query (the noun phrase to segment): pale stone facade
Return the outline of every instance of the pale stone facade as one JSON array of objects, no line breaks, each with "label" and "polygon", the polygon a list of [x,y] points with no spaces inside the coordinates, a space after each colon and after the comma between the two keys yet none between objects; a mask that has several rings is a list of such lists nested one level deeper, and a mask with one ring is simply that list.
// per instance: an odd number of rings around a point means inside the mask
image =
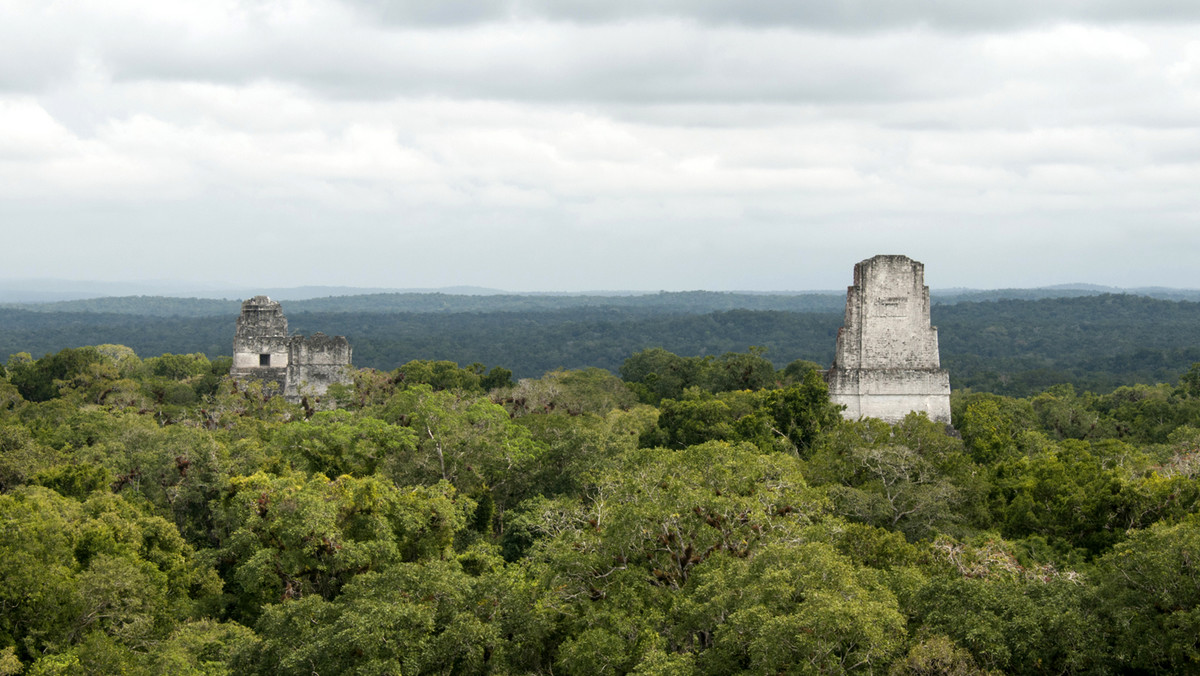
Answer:
[{"label": "pale stone facade", "polygon": [[299,401],[303,395],[323,395],[331,383],[351,383],[351,348],[346,338],[317,333],[309,337],[288,335],[288,325],[280,304],[266,296],[261,295],[244,301],[234,337],[232,374],[233,378],[258,380],[293,401]]},{"label": "pale stone facade", "polygon": [[854,285],[848,288],[844,326],[839,330],[834,364],[827,374],[831,400],[846,407],[843,414],[847,419],[873,417],[894,423],[913,411],[924,411],[933,420],[950,424],[949,381],[948,372],[941,369],[936,328],[931,326],[929,290],[924,284],[924,265],[903,255],[879,255],[854,265]]}]

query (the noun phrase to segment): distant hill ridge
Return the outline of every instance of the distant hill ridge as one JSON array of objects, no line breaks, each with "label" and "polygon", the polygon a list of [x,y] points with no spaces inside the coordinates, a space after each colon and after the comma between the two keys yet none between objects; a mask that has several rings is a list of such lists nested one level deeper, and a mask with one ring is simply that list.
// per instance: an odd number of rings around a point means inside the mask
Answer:
[{"label": "distant hill ridge", "polygon": [[1076,284],[1022,289],[1013,288],[990,290],[962,289],[935,290],[931,292],[932,301],[936,304],[952,304],[962,302],[973,302],[1003,300],[1036,300],[1107,295],[1131,295],[1171,301],[1200,301],[1200,289],[1179,289],[1164,287],[1146,287],[1128,288],[1108,287],[1097,285]]},{"label": "distant hill ridge", "polygon": [[[519,294],[480,289],[480,293],[457,293],[465,288],[433,292],[398,292],[337,295],[290,300],[283,296],[286,312],[409,313],[501,312],[535,312],[582,308],[614,308],[631,311],[695,314],[738,309],[798,312],[840,312],[844,309],[845,293],[832,291],[792,292],[719,292],[715,291],[649,292],[602,292],[608,295],[539,293]],[[142,295],[138,296],[115,296],[48,302],[0,304],[0,307],[50,313],[93,313],[172,317],[236,316],[241,300]],[[1051,287],[989,290],[951,289],[931,292],[936,305],[1003,300],[1036,300],[1122,294],[1176,301],[1200,301],[1200,290],[1151,287],[1128,289],[1090,285],[1063,285]],[[331,287],[305,287],[312,290]]]},{"label": "distant hill ridge", "polygon": [[[582,308],[614,308],[632,311],[693,314],[736,309],[775,310],[798,312],[840,312],[844,307],[844,296],[829,293],[780,295],[697,291],[612,296],[507,294],[503,295],[464,295],[444,293],[391,293],[339,296],[283,301],[287,314],[307,312],[378,313],[534,312]],[[240,301],[152,296],[125,296],[41,303],[9,304],[0,307],[50,313],[96,313],[172,317],[237,316]]]}]

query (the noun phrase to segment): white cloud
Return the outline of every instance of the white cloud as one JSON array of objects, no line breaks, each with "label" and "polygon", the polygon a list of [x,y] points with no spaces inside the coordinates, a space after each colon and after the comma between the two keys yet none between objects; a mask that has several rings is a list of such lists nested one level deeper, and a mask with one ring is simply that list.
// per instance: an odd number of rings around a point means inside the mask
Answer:
[{"label": "white cloud", "polygon": [[[81,276],[250,276],[227,254],[233,241],[274,242],[281,254],[253,272],[266,282],[394,285],[476,284],[517,288],[837,288],[852,262],[883,251],[908,253],[928,263],[934,285],[1013,285],[1129,277],[1129,282],[1200,286],[1186,260],[1200,245],[1194,224],[1200,208],[1200,51],[1191,4],[1153,2],[1137,14],[1127,4],[997,3],[763,3],[752,10],[732,3],[394,3],[354,6],[330,2],[9,2],[0,7],[0,222],[22,224],[9,242],[32,251],[4,274]],[[71,255],[42,253],[36,243],[46,236],[74,243]],[[118,245],[123,235],[144,247],[132,259]],[[197,253],[184,259],[159,255],[183,247]],[[133,269],[104,265],[105,259],[128,258]]]},{"label": "white cloud", "polygon": [[723,0],[611,0],[602,3],[591,0],[408,0],[396,3],[383,0],[352,0],[351,4],[376,20],[405,25],[458,25],[535,17],[583,23],[611,22],[682,16],[706,23],[760,26],[797,25],[829,30],[868,31],[927,24],[948,30],[981,31],[1012,28],[1071,20],[1102,22],[1175,22],[1200,19],[1200,8],[1188,0],[1143,0],[1135,4],[1122,0],[1095,0],[1085,3],[1067,0],[908,0],[899,3],[892,0],[805,0],[762,0],[752,3]]}]

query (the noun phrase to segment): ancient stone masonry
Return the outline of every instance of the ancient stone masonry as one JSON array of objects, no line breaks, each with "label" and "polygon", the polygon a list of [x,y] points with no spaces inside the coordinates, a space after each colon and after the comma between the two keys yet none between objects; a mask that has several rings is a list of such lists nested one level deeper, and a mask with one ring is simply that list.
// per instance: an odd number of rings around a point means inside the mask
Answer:
[{"label": "ancient stone masonry", "polygon": [[257,379],[267,387],[272,387],[291,401],[299,401],[303,395],[323,395],[331,383],[351,383],[351,348],[346,338],[317,333],[309,337],[288,334],[288,325],[280,304],[261,294],[243,302],[234,339],[232,377],[239,379]]},{"label": "ancient stone masonry", "polygon": [[844,324],[837,336],[835,362],[826,375],[832,402],[845,405],[844,417],[854,420],[863,417],[876,417],[894,424],[912,411],[925,411],[932,420],[950,423],[949,382],[948,372],[940,368],[937,331],[930,323],[930,291],[924,284],[924,265],[903,255],[879,255],[854,265],[854,285],[848,288]]}]

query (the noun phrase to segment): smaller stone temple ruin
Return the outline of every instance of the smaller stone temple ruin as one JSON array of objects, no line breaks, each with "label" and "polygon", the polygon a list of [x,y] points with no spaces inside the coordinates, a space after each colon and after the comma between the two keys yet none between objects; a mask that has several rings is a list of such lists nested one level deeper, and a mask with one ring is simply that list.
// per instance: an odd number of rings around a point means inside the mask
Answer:
[{"label": "smaller stone temple ruin", "polygon": [[234,337],[232,376],[238,379],[260,380],[266,388],[272,386],[289,400],[298,402],[304,395],[321,396],[332,383],[350,383],[352,349],[344,336],[328,336],[319,332],[309,337],[288,334],[288,324],[280,303],[260,294],[243,302]]},{"label": "smaller stone temple ruin", "polygon": [[832,402],[845,405],[844,417],[854,420],[864,417],[876,417],[895,424],[911,411],[925,411],[931,420],[947,423],[951,421],[948,372],[940,367],[937,331],[930,323],[930,299],[928,287],[924,285],[924,265],[903,255],[879,255],[855,264],[852,286],[848,287],[844,325],[838,332],[834,364],[826,376]]}]

